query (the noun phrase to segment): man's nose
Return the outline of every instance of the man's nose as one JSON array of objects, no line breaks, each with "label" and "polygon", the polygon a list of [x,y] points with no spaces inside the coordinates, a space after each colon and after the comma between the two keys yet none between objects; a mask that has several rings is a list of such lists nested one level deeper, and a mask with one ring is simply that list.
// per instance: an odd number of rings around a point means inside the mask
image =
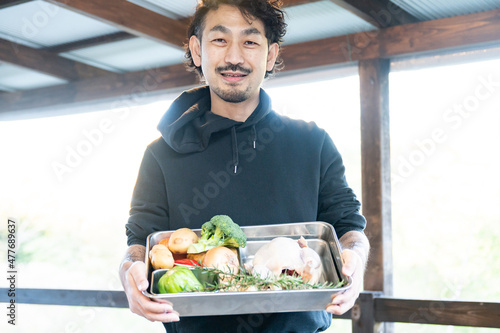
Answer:
[{"label": "man's nose", "polygon": [[225,57],[225,61],[226,63],[235,64],[240,64],[244,62],[243,51],[240,46],[236,43],[230,43],[227,48]]}]

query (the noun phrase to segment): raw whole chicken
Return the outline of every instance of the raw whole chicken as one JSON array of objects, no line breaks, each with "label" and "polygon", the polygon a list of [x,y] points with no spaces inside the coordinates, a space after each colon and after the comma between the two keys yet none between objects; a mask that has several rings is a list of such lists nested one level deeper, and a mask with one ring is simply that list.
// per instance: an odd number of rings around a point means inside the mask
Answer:
[{"label": "raw whole chicken", "polygon": [[259,276],[264,279],[268,278],[272,276],[279,277],[283,270],[294,271],[301,276],[304,282],[315,284],[319,282],[321,276],[322,268],[321,260],[318,254],[312,249],[307,246],[307,241],[302,237],[297,241],[290,238],[282,237],[277,237],[260,248],[255,255],[252,264],[248,269],[254,274]]}]

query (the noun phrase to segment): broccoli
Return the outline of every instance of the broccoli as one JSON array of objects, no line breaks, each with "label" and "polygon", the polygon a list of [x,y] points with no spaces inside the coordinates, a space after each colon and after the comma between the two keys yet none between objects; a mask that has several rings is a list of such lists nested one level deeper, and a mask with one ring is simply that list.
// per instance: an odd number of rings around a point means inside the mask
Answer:
[{"label": "broccoli", "polygon": [[203,223],[201,230],[201,236],[197,243],[191,244],[188,249],[187,253],[198,253],[203,252],[218,246],[241,247],[246,247],[246,236],[240,227],[227,215],[217,215],[212,217],[210,221]]}]

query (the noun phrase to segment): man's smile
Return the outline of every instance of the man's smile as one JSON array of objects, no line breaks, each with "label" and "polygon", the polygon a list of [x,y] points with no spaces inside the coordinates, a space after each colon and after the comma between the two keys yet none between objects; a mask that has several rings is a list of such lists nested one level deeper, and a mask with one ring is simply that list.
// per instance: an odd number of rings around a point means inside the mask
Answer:
[{"label": "man's smile", "polygon": [[217,67],[216,72],[217,72],[222,76],[224,80],[229,82],[231,83],[235,83],[239,82],[245,78],[246,76],[252,72],[251,70],[243,67],[239,65],[229,65],[227,66],[221,67]]},{"label": "man's smile", "polygon": [[229,83],[231,84],[235,84],[240,82],[243,81],[247,74],[239,72],[225,71],[220,73],[223,78],[224,81]]},{"label": "man's smile", "polygon": [[246,74],[238,73],[221,73],[223,76],[228,77],[242,77],[246,76]]}]

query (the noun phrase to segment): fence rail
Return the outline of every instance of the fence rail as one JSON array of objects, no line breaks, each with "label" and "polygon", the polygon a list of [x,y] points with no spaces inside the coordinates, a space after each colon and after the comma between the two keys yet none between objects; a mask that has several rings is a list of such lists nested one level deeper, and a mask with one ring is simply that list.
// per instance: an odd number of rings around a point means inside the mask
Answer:
[{"label": "fence rail", "polygon": [[462,326],[500,328],[500,303],[484,302],[475,302],[432,300],[398,299],[394,298],[379,297],[374,299],[374,313],[375,321],[382,322],[398,322]]},{"label": "fence rail", "polygon": [[[362,292],[358,301],[353,310],[337,318],[350,319],[358,323],[360,327],[364,327],[363,332],[374,332],[373,324],[383,322],[391,322],[446,325],[496,328],[500,328],[500,303],[488,302],[471,302],[444,300],[423,300],[385,297],[378,292]],[[127,298],[123,291],[109,290],[82,290],[60,289],[39,289],[17,288],[15,302],[23,304],[102,307],[128,308]],[[0,288],[0,303],[9,303],[11,299],[8,295],[9,288]]]},{"label": "fence rail", "polygon": [[[128,308],[128,302],[125,293],[122,291],[100,290],[83,290],[61,289],[40,289],[16,288],[16,292],[15,302],[23,304],[56,305],[69,306],[109,307],[116,308]],[[8,297],[8,288],[0,288],[0,303],[6,303],[10,302],[11,297]]]}]

